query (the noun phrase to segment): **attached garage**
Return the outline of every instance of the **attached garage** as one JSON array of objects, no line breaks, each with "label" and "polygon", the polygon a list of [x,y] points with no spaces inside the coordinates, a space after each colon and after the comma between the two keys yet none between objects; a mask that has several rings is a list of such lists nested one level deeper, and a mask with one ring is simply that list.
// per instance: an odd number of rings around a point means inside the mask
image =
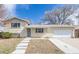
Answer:
[{"label": "attached garage", "polygon": [[65,30],[61,29],[62,30],[53,30],[53,37],[72,37],[73,31],[71,30],[67,30],[69,29]]},{"label": "attached garage", "polygon": [[[71,38],[69,37],[74,37],[74,26],[70,25],[31,25],[26,28],[29,28],[31,29],[31,37],[47,37],[45,36],[50,37],[57,37],[55,38],[60,37],[66,37]],[[37,33],[36,29],[40,29],[39,30]],[[27,34],[28,34],[28,33],[27,32]]]}]

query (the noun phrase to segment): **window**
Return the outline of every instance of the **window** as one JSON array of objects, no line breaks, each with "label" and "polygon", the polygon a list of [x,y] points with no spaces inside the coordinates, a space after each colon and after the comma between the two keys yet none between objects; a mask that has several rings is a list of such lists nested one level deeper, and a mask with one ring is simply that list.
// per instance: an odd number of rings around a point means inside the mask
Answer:
[{"label": "window", "polygon": [[20,23],[11,23],[11,27],[15,28],[19,28],[20,27]]},{"label": "window", "polygon": [[43,33],[43,28],[36,28],[36,33]]}]

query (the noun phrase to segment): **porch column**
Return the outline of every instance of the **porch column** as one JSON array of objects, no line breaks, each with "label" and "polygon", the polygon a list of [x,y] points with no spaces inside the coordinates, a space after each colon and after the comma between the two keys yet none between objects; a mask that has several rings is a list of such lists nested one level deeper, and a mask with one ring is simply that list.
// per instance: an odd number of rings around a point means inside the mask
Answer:
[{"label": "porch column", "polygon": [[75,30],[73,30],[72,37],[75,38]]}]

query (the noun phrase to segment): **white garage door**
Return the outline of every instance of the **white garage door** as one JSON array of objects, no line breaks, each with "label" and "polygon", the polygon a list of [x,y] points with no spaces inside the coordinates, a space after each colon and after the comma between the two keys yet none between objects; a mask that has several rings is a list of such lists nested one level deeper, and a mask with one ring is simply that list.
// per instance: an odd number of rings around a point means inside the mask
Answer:
[{"label": "white garage door", "polygon": [[71,37],[72,33],[72,31],[70,30],[54,30],[53,33],[53,37]]}]

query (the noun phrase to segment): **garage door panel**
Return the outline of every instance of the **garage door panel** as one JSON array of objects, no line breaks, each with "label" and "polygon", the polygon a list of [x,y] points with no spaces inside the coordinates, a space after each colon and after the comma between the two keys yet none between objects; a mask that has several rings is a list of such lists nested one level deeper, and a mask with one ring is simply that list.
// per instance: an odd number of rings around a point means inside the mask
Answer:
[{"label": "garage door panel", "polygon": [[53,37],[71,37],[72,33],[72,31],[70,30],[54,30],[53,33]]}]

